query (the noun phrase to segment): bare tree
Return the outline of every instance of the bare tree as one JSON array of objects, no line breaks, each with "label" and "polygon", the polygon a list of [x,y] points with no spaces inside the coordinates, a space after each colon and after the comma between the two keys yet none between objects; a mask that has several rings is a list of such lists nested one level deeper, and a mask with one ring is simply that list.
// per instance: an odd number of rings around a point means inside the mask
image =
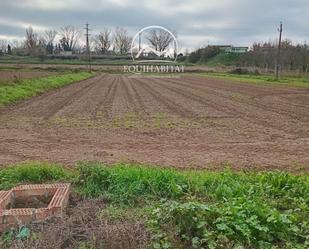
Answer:
[{"label": "bare tree", "polygon": [[107,54],[108,50],[110,49],[112,44],[111,31],[111,30],[106,28],[101,31],[103,32],[99,32],[101,33],[95,37],[95,48],[98,52],[103,54]]},{"label": "bare tree", "polygon": [[53,43],[55,38],[57,34],[57,31],[55,30],[46,30],[44,33],[44,37],[47,43]]},{"label": "bare tree", "polygon": [[8,44],[6,40],[0,40],[0,54],[1,52],[4,53],[7,51],[7,44]]},{"label": "bare tree", "polygon": [[57,31],[53,30],[46,30],[43,35],[41,39],[45,46],[48,53],[51,54],[53,53],[54,47],[54,41],[57,34]]},{"label": "bare tree", "polygon": [[80,36],[80,31],[78,30],[73,26],[66,26],[61,28],[60,37],[60,43],[64,51],[74,51]]},{"label": "bare tree", "polygon": [[123,55],[127,54],[130,50],[130,48],[132,41],[132,36],[131,38],[128,34],[128,31],[122,28],[116,28],[114,32],[114,48],[116,52],[122,55]]},{"label": "bare tree", "polygon": [[30,27],[26,29],[26,37],[25,46],[28,53],[29,54],[32,56],[36,56],[42,59],[43,60],[47,54],[43,39],[41,37],[39,38],[37,33],[35,33],[32,27]]},{"label": "bare tree", "polygon": [[14,49],[18,49],[25,48],[25,43],[22,41],[15,39],[11,40],[8,42],[10,43],[12,48]]},{"label": "bare tree", "polygon": [[39,42],[38,36],[34,31],[32,27],[30,27],[26,29],[26,42],[25,40],[26,47],[28,51],[28,53],[33,54],[38,46],[38,40]]},{"label": "bare tree", "polygon": [[173,38],[170,34],[169,32],[162,30],[151,30],[146,38],[148,38],[147,39],[155,50],[161,52],[168,48],[171,43],[173,42]]}]

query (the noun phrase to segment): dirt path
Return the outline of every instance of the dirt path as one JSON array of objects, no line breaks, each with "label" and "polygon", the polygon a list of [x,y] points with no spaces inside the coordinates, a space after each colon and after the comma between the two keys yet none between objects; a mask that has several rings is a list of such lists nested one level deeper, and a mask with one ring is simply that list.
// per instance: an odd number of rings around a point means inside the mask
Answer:
[{"label": "dirt path", "polygon": [[253,85],[200,77],[184,76],[180,78],[168,78],[132,77],[112,75],[101,75],[96,77],[52,91],[12,107],[6,108],[0,111],[0,165],[27,160],[38,160],[58,162],[72,165],[79,160],[95,160],[104,162],[133,161],[177,167],[206,168],[221,168],[228,164],[233,168],[254,169],[286,169],[292,171],[309,171],[309,90],[281,87]]}]

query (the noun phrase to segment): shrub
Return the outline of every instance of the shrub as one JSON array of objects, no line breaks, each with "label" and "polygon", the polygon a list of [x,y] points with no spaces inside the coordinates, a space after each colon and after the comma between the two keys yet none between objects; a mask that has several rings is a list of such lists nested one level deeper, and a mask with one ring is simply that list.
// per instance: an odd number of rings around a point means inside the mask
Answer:
[{"label": "shrub", "polygon": [[249,71],[247,69],[243,68],[236,68],[232,70],[231,69],[230,73],[235,74],[241,75],[242,74],[249,74]]},{"label": "shrub", "polygon": [[234,198],[226,202],[213,204],[206,204],[199,202],[189,202],[183,203],[175,202],[169,202],[162,205],[155,209],[150,220],[150,226],[154,234],[155,244],[157,248],[163,248],[167,245],[172,245],[172,243],[168,243],[168,238],[175,236],[186,244],[186,247],[201,248],[259,248],[263,249],[268,248],[301,248],[302,245],[309,245],[309,236],[308,238],[309,224],[307,220],[299,220],[290,212],[282,213],[263,202],[244,198]]},{"label": "shrub", "polygon": [[188,62],[193,63],[204,63],[208,61],[210,59],[214,57],[220,53],[220,48],[213,46],[207,46],[209,47],[201,48],[191,53],[188,57]]}]

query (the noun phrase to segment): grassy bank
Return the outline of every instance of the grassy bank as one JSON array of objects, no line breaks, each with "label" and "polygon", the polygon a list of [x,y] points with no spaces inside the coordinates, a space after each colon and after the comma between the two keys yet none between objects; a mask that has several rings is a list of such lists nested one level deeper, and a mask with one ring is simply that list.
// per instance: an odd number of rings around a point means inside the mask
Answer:
[{"label": "grassy bank", "polygon": [[242,82],[261,85],[283,86],[296,87],[305,88],[309,88],[309,78],[293,77],[282,77],[278,80],[275,79],[273,75],[261,75],[247,74],[243,74],[237,75],[239,74],[225,73],[194,73],[194,75],[200,76],[211,77],[225,80],[229,80],[238,82]]},{"label": "grassy bank", "polygon": [[[90,199],[103,198],[108,206],[102,209],[98,215],[98,219],[105,217],[115,220],[138,219],[142,217],[151,236],[151,248],[276,248],[306,248],[309,244],[309,175],[299,176],[291,175],[284,172],[262,172],[258,173],[225,171],[221,172],[191,171],[180,171],[136,165],[119,164],[109,167],[95,163],[82,163],[72,170],[68,170],[58,166],[38,163],[29,163],[5,168],[0,170],[0,189],[7,189],[19,183],[35,183],[61,181],[68,181],[72,183],[76,192]],[[97,248],[89,242],[89,248]]]},{"label": "grassy bank", "polygon": [[[37,57],[25,56],[4,55],[6,56],[0,56],[0,65],[3,64],[47,64],[45,65],[52,64],[74,65],[87,65],[88,61],[87,57],[84,57],[76,56],[76,58],[60,58],[52,58],[48,56],[43,60]],[[92,65],[126,65],[132,61],[131,58],[107,58],[99,59],[101,58],[92,57],[91,60]]]},{"label": "grassy bank", "polygon": [[92,74],[85,72],[81,72],[79,73],[67,73],[54,76],[45,77],[34,79],[28,79],[20,80],[17,82],[12,82],[9,84],[0,85],[0,107],[23,100],[30,98],[51,89],[57,88],[80,80],[83,80],[91,76]]}]

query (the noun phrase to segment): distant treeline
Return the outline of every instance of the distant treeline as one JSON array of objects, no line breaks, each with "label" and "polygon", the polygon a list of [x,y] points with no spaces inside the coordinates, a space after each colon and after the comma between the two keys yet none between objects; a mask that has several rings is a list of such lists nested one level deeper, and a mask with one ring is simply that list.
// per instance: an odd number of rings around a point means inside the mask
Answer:
[{"label": "distant treeline", "polygon": [[[44,60],[45,58],[54,59],[74,59],[78,58],[87,52],[87,48],[84,42],[85,38],[80,29],[73,26],[65,26],[57,30],[47,30],[38,34],[32,27],[27,28],[25,34],[25,40],[15,41],[0,40],[0,54],[7,54],[38,57]],[[195,64],[222,65],[240,67],[252,67],[269,71],[274,70],[277,60],[278,46],[278,42],[267,42],[263,43],[254,43],[248,52],[240,53],[227,52],[222,46],[208,46],[184,55],[179,53],[178,60],[181,62],[186,62]],[[126,29],[118,27],[114,29],[102,28],[98,34],[91,36],[89,48],[91,52],[91,57],[96,57],[96,59],[130,59],[129,55],[132,38]],[[281,57],[279,65],[281,71],[296,71],[307,74],[309,73],[309,49],[307,43],[299,44],[294,44],[287,39],[282,42]],[[172,41],[166,32],[153,32],[147,36],[147,39],[155,50],[162,52]]]},{"label": "distant treeline", "polygon": [[[273,70],[277,62],[278,46],[277,42],[267,42],[263,43],[254,43],[251,48],[247,53],[234,54],[230,53],[229,55],[220,57],[218,64],[232,66],[232,65],[240,67],[255,67],[267,70]],[[294,45],[291,40],[284,40],[282,44],[280,60],[280,68],[282,71],[297,70],[308,75],[309,67],[309,47],[306,43]],[[207,46],[207,47],[198,49],[185,57],[181,58],[181,60],[191,63],[206,64],[223,53],[228,54],[216,46]]]},{"label": "distant treeline", "polygon": [[43,59],[49,55],[57,55],[61,54],[65,56],[75,57],[71,55],[86,53],[88,50],[96,54],[103,55],[114,55],[116,56],[127,55],[130,49],[132,38],[126,29],[118,27],[114,29],[103,28],[97,35],[93,35],[89,41],[89,49],[85,43],[85,38],[81,30],[73,26],[65,26],[57,30],[49,30],[39,33],[35,31],[32,27],[27,28],[25,34],[25,40],[0,40],[0,53],[5,54],[10,54],[20,56],[27,56],[40,57]]},{"label": "distant treeline", "polygon": [[[130,53],[133,38],[126,29],[120,27],[112,28],[114,29],[103,27],[98,34],[93,34],[89,37],[87,34],[87,41],[81,29],[71,25],[62,27],[58,30],[46,30],[43,32],[38,32],[31,27],[28,27],[25,31],[25,39],[17,41],[0,40],[0,53],[21,56],[27,56],[38,57],[43,59],[48,58],[58,58],[63,59],[67,58],[74,59],[78,58],[83,54],[91,54],[91,56],[100,56],[107,57],[110,59],[114,59],[115,57],[126,58]],[[170,33],[164,30],[153,30],[144,37],[148,42],[150,47],[155,51],[162,52],[169,48],[170,45],[173,44],[173,38]],[[147,57],[152,56],[148,52]]]},{"label": "distant treeline", "polygon": [[[299,70],[303,72],[308,73],[309,67],[309,48],[306,43],[294,45],[290,40],[284,40],[282,44],[281,54],[280,59],[280,66],[281,70]],[[254,43],[251,51],[239,58],[239,64],[246,66],[253,66],[268,69],[273,68],[276,63],[276,59],[278,50],[278,44],[271,42],[265,43]]]}]

